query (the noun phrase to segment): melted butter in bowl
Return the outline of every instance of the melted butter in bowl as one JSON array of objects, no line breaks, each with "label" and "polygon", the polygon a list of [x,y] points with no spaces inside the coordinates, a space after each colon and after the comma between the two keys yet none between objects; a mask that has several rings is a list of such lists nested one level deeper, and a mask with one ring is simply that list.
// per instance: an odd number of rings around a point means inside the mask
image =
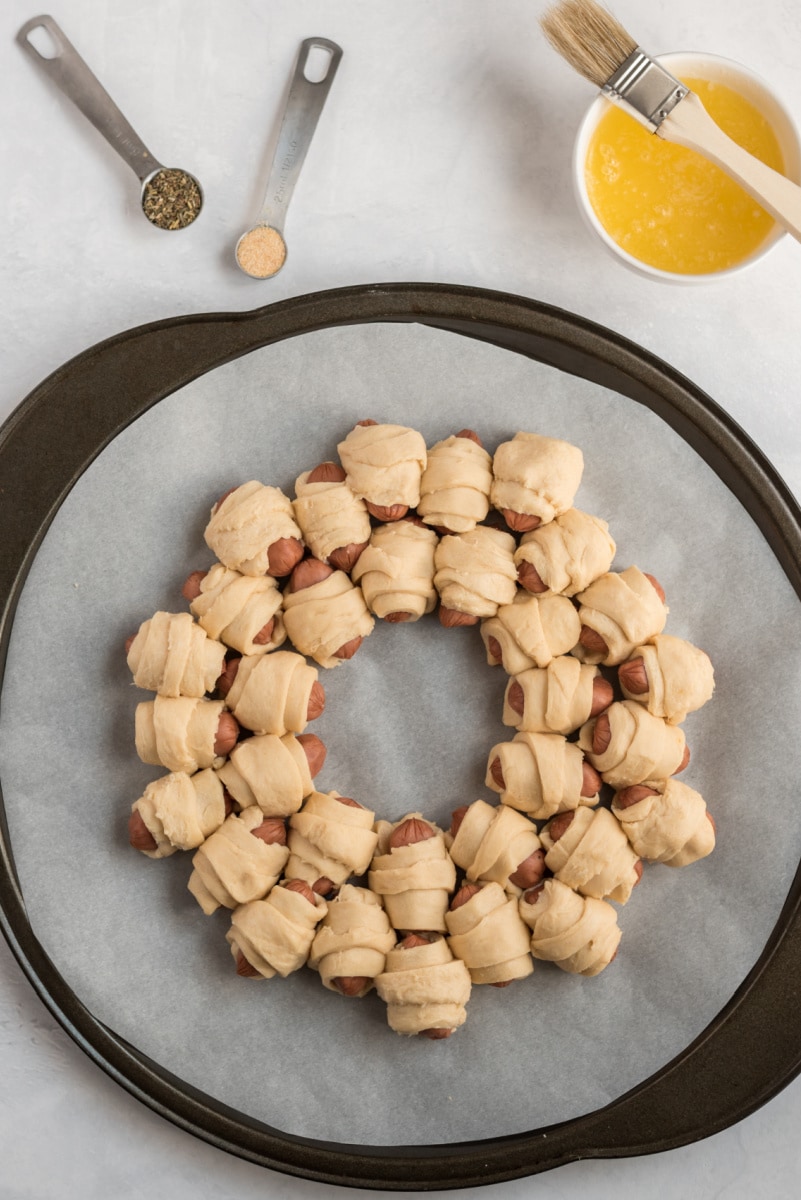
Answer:
[{"label": "melted butter in bowl", "polygon": [[[720,169],[700,155],[654,135],[623,110],[600,96],[590,109],[580,129],[574,153],[574,178],[579,206],[590,226],[611,250],[628,265],[652,277],[679,282],[699,282],[722,276],[756,261],[782,237],[785,231],[741,188]],[[798,181],[801,177],[801,147],[791,119],[763,82],[736,63],[711,56],[690,53],[662,56],[659,61],[696,93],[713,118],[731,138],[770,166]]]}]

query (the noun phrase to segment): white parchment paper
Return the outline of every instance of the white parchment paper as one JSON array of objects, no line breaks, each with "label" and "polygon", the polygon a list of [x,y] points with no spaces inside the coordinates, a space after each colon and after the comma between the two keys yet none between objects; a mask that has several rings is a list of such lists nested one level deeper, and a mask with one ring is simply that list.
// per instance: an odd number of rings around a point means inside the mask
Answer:
[{"label": "white parchment paper", "polygon": [[[33,928],[70,986],[98,1018],[192,1086],[286,1133],[344,1143],[416,1145],[508,1135],[577,1116],[622,1094],[678,1054],[720,1010],[757,959],[779,912],[801,854],[796,797],[801,719],[801,607],[751,519],[709,468],[655,416],[623,397],[504,351],[420,326],[367,326],[319,332],[272,346],[219,369],[164,401],[115,440],[69,494],[35,559],[15,622],[2,698],[0,761],[12,843]],[[212,502],[232,485],[254,477],[290,491],[297,474],[328,457],[355,422],[367,416],[420,428],[429,444],[467,425],[477,429],[489,449],[522,428],[572,440],[583,449],[587,466],[576,504],[607,519],[618,546],[616,569],[635,563],[662,580],[671,610],[667,630],[707,649],[717,669],[715,699],[685,724],[693,759],[683,778],[703,793],[718,825],[718,846],[711,858],[680,871],[652,865],[620,916],[623,938],[617,961],[596,979],[573,978],[541,963],[532,977],[507,989],[474,988],[466,1026],[446,1042],[401,1038],[389,1031],[380,999],[347,1000],[324,990],[312,970],[261,984],[236,978],[225,937],[227,914],[206,919],[187,890],[190,855],[152,862],[126,845],[129,806],[160,771],[140,764],[133,748],[133,711],[144,695],[132,686],[123,651],[124,639],[157,609],[184,610],[180,586],[187,573],[212,561],[201,536]],[[434,617],[411,626],[379,625],[351,662],[321,674],[328,695],[325,713],[313,726],[329,749],[317,786],[356,797],[390,819],[418,809],[447,827],[452,809],[481,796],[488,749],[514,733],[500,722],[505,675],[487,666],[477,630],[443,631]]]}]

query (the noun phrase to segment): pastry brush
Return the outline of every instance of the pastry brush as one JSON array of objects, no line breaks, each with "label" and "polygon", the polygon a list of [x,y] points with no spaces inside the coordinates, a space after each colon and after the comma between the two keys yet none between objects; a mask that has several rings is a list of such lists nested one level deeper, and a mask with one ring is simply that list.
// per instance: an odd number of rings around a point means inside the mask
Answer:
[{"label": "pastry brush", "polygon": [[730,176],[790,233],[801,241],[801,187],[744,150],[721,130],[695,94],[643,50],[613,15],[593,0],[561,0],[544,14],[540,24],[547,39],[572,67],[600,89],[602,93],[663,139],[688,148],[710,160]]}]

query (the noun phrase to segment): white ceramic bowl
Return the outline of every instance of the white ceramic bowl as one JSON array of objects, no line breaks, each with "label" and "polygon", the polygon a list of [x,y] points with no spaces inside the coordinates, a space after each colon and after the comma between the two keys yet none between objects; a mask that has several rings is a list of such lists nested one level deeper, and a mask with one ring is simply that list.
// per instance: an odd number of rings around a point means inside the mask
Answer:
[{"label": "white ceramic bowl", "polygon": [[[798,132],[789,114],[766,82],[745,67],[733,61],[710,54],[695,52],[684,52],[658,56],[658,61],[677,77],[694,77],[726,84],[750,100],[768,121],[776,135],[784,157],[785,173],[796,182],[801,183],[801,145]],[[723,279],[739,272],[758,261],[786,234],[783,228],[776,223],[755,251],[732,267],[715,272],[690,274],[669,272],[649,265],[628,253],[607,233],[597,216],[588,195],[585,176],[585,162],[590,141],[599,121],[607,110],[611,102],[599,94],[588,110],[578,130],[573,153],[573,172],[574,188],[579,208],[589,227],[616,258],[641,274],[656,280],[687,284]]]}]

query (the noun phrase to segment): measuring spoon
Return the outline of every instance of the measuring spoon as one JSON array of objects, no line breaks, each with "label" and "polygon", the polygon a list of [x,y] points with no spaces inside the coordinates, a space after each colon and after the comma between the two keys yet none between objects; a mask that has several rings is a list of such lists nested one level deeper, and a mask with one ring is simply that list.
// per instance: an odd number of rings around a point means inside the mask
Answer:
[{"label": "measuring spoon", "polygon": [[[30,19],[18,32],[17,40],[59,88],[91,122],[138,177],[142,185],[141,204],[144,215],[158,228],[172,230],[186,227],[194,221],[201,211],[203,197],[199,182],[191,174],[179,168],[168,168],[156,160],[52,17],[41,15]],[[45,29],[57,51],[51,58],[44,54],[31,41],[29,35],[38,28]]]},{"label": "measuring spoon", "polygon": [[[272,161],[262,209],[257,222],[241,236],[236,246],[236,261],[241,270],[253,278],[270,278],[280,270],[286,260],[287,250],[283,232],[288,206],[303,163],[343,52],[337,44],[325,38],[313,37],[304,40],[301,44],[284,112],[278,141]],[[324,76],[313,80],[305,73],[313,50],[321,50],[328,55]]]}]

